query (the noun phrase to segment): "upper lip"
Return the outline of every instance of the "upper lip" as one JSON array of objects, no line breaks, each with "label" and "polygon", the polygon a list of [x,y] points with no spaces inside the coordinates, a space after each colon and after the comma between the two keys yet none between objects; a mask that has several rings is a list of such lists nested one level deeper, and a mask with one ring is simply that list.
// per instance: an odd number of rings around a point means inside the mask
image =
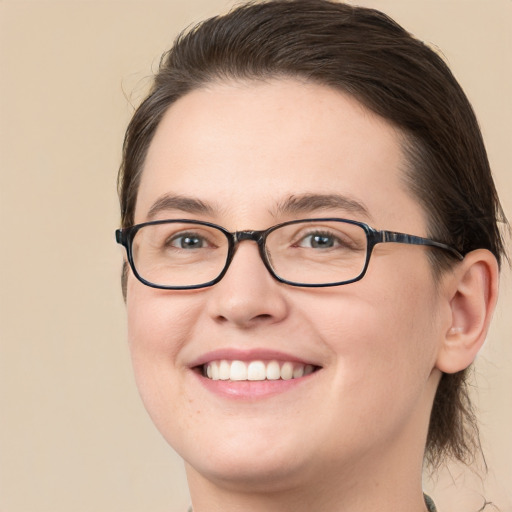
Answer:
[{"label": "upper lip", "polygon": [[315,366],[320,366],[317,362],[284,352],[270,349],[247,349],[225,348],[214,350],[203,354],[190,362],[190,368],[198,367],[213,361],[224,360],[254,361],[258,360],[269,361],[273,360],[285,362],[292,362],[305,365],[308,364]]}]

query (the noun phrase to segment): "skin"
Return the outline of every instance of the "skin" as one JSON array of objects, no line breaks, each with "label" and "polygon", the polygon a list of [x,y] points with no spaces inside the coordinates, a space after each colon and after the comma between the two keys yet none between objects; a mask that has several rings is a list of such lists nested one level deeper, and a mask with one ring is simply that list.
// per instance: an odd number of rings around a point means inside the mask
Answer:
[{"label": "skin", "polygon": [[[484,274],[489,265],[475,256],[472,265],[464,263],[436,286],[425,248],[398,244],[380,244],[376,247],[366,276],[359,282],[340,287],[311,289],[290,287],[274,280],[262,264],[254,242],[242,242],[224,279],[213,287],[191,291],[167,291],[148,288],[129,274],[127,300],[130,346],[137,383],[145,406],[161,433],[184,459],[195,512],[236,511],[382,510],[425,511],[421,487],[422,460],[431,407],[441,372],[469,364],[478,348],[477,342],[459,347],[468,325],[454,326],[454,320],[465,321],[468,298],[457,289],[468,267],[483,269],[472,280],[489,289],[484,304],[493,303],[495,292]],[[171,106],[161,123],[150,146],[137,199],[135,223],[145,222],[154,203],[167,193],[194,198],[210,205],[210,211],[185,212],[178,209],[159,210],[150,219],[185,218],[212,221],[232,231],[265,228],[295,218],[331,216],[364,221],[376,228],[427,236],[425,215],[401,179],[406,163],[397,131],[349,97],[327,87],[290,80],[273,80],[265,82],[218,83],[190,93]],[[191,365],[204,355],[217,349],[278,350],[321,368],[288,390],[262,398],[232,399],[210,392]],[[277,206],[294,194],[330,194],[336,192],[364,206],[366,212],[329,205],[296,213],[278,211]],[[486,316],[479,327],[484,332],[488,321]]]}]

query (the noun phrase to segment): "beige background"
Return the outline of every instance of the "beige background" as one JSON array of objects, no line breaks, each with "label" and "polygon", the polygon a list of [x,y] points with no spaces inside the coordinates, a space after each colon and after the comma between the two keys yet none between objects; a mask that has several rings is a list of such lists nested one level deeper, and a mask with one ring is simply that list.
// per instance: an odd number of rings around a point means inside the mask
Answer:
[{"label": "beige background", "polygon": [[[120,252],[112,234],[119,221],[115,185],[124,127],[147,86],[147,77],[180,28],[232,5],[225,0],[111,1],[0,1],[0,432],[0,512],[161,512],[185,511],[188,499],[181,462],[160,437],[143,411],[133,382],[125,338],[125,315],[119,287]],[[381,7],[422,39],[439,46],[465,88],[479,116],[498,185],[508,216],[512,218],[512,140],[510,122],[512,115],[512,0],[367,0],[359,4]],[[506,277],[494,326],[478,364],[479,401],[490,474],[484,484],[470,472],[452,469],[458,491],[447,491],[453,484],[449,476],[441,476],[434,492],[442,512],[477,511],[481,493],[498,504],[503,512],[512,511],[512,285],[510,277]],[[429,490],[436,484],[426,480]]]}]

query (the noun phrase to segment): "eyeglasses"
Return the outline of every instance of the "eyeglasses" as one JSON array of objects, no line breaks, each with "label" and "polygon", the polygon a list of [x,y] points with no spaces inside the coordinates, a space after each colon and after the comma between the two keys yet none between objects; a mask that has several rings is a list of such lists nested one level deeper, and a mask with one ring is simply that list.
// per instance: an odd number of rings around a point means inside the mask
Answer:
[{"label": "eyeglasses", "polygon": [[441,242],[408,234],[377,230],[364,223],[351,220],[334,218],[318,218],[285,222],[260,231],[250,230],[230,232],[220,226],[208,222],[185,220],[158,220],[116,230],[116,241],[126,248],[128,261],[135,276],[147,286],[162,289],[195,289],[211,286],[220,281],[227,271],[240,242],[250,240],[257,243],[262,261],[274,279],[289,285],[301,287],[319,287],[338,286],[358,281],[365,275],[373,249],[379,243],[396,243],[429,246],[449,252],[455,259],[462,260],[463,256],[459,251]]}]

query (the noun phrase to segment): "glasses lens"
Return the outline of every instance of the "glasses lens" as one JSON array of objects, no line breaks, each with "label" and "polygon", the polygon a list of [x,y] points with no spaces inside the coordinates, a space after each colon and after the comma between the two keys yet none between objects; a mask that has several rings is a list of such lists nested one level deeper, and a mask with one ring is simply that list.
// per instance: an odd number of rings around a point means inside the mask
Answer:
[{"label": "glasses lens", "polygon": [[315,221],[288,224],[280,227],[271,232],[267,238],[266,247],[268,259],[276,274],[282,279],[298,284],[333,284],[356,279],[363,271],[365,265],[367,249],[367,239],[365,231],[361,226],[341,221]]},{"label": "glasses lens", "polygon": [[183,287],[196,286],[208,283],[218,277],[222,271],[226,263],[229,248],[227,239],[223,232],[216,228],[195,223],[179,222],[168,222],[159,224],[152,224],[144,226],[137,231],[132,243],[133,262],[139,276],[148,282],[158,286],[171,287]]}]

